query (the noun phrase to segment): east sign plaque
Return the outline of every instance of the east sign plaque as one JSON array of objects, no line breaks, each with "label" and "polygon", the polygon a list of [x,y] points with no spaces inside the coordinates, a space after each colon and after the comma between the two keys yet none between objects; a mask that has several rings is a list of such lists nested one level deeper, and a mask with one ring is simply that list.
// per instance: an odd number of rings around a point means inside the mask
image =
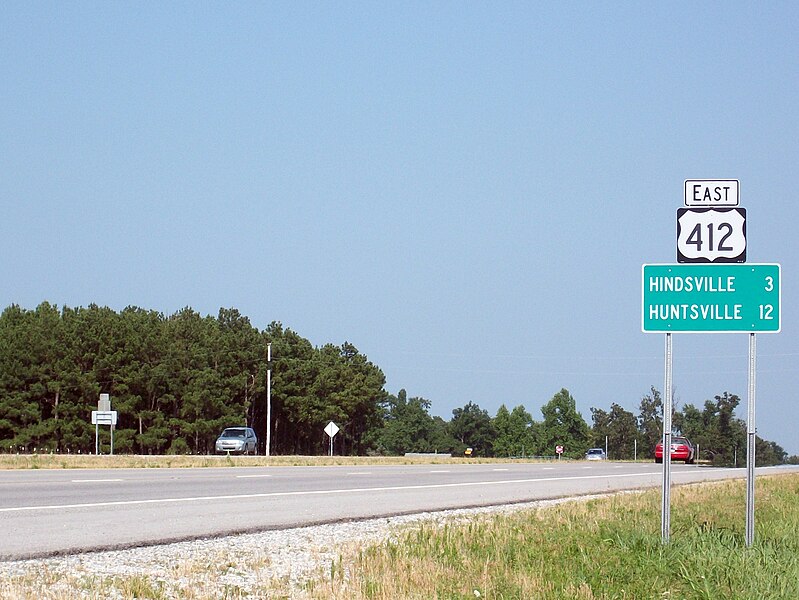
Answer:
[{"label": "east sign plaque", "polygon": [[722,179],[718,180],[706,179],[699,179],[695,180],[684,180],[684,192],[685,206],[702,207],[738,206],[740,197],[740,187],[738,179]]},{"label": "east sign plaque", "polygon": [[649,264],[642,267],[642,331],[648,333],[776,333],[781,329],[780,310],[780,264]]}]

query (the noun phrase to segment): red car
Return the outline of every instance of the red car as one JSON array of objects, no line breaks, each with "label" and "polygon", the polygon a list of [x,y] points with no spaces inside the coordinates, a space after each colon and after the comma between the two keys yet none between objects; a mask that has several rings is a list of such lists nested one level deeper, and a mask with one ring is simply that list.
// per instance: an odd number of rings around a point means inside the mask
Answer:
[{"label": "red car", "polygon": [[[671,441],[671,447],[670,456],[672,461],[677,460],[682,460],[687,464],[693,464],[695,461],[695,450],[693,445],[687,438],[674,436]],[[662,441],[656,445],[655,452],[655,463],[662,463],[663,459],[663,452]]]}]

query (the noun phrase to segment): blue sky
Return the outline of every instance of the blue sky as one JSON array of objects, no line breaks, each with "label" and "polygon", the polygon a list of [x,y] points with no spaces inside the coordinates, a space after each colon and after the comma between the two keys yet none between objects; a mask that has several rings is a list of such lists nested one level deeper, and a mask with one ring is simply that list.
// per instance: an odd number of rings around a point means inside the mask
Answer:
[{"label": "blue sky", "polygon": [[[0,11],[0,252],[0,305],[106,305],[118,310],[132,304],[170,314],[186,305],[215,316],[220,307],[236,307],[260,329],[277,319],[316,344],[351,342],[384,370],[392,394],[401,388],[432,401],[434,413],[450,418],[452,409],[474,401],[493,415],[500,404],[523,405],[539,420],[541,406],[565,386],[589,423],[591,406],[607,409],[613,401],[634,412],[651,385],[663,390],[664,335],[641,333],[641,264],[676,261],[676,209],[682,206],[685,178],[732,178],[741,181],[741,205],[747,209],[747,260],[782,263],[782,333],[758,336],[757,419],[759,434],[799,454],[797,291],[797,187],[799,71],[799,5],[791,3],[502,2],[41,3],[7,2]],[[748,346],[745,334],[674,335],[674,385],[677,403],[698,405],[727,390],[742,397],[740,416],[746,416]]]}]

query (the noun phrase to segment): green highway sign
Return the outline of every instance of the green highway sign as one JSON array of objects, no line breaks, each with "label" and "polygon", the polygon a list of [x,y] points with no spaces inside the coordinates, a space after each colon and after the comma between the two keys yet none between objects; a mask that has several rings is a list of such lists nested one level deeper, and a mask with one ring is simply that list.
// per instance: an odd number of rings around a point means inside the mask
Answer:
[{"label": "green highway sign", "polygon": [[778,333],[781,327],[780,308],[781,291],[780,282],[780,264],[692,264],[658,264],[642,265],[642,330],[646,333]]}]

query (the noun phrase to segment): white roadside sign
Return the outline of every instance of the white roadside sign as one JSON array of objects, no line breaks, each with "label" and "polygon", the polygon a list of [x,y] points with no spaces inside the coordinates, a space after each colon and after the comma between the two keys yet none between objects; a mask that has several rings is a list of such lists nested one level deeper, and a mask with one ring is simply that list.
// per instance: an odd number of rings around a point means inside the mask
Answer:
[{"label": "white roadside sign", "polygon": [[684,185],[684,194],[685,206],[702,207],[735,206],[739,206],[740,194],[739,190],[740,188],[738,179],[708,180],[685,180]]},{"label": "white roadside sign", "polygon": [[711,262],[742,263],[746,261],[746,209],[742,208],[678,208],[677,213],[677,263],[701,262]]},{"label": "white roadside sign", "polygon": [[324,430],[327,435],[332,439],[339,431],[339,427],[332,421],[327,424]]},{"label": "white roadside sign", "polygon": [[92,411],[92,424],[101,425],[117,425],[117,411]]},{"label": "white roadside sign", "polygon": [[331,420],[324,429],[325,432],[330,438],[329,454],[332,458],[333,452],[333,439],[335,435],[339,432],[339,427]]}]

